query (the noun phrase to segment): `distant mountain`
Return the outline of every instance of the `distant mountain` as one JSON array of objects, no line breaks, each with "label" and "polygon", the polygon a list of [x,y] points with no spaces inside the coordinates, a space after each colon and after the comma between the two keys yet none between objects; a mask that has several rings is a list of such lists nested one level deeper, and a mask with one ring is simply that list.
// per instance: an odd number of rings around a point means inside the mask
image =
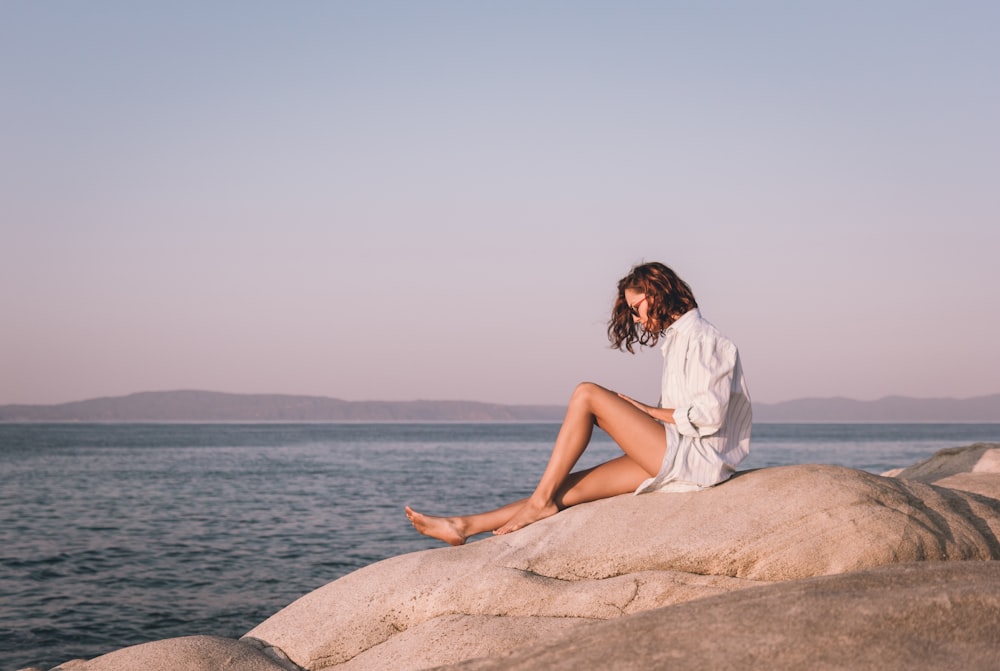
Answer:
[{"label": "distant mountain", "polygon": [[418,401],[400,402],[376,401],[346,401],[333,398],[310,396],[240,394],[200,391],[169,391],[165,392],[143,392],[121,397],[107,397],[54,405],[0,405],[0,422],[212,422],[235,421],[261,422],[418,421],[561,421],[565,411],[564,406],[504,405],[462,401]]},{"label": "distant mountain", "polygon": [[[165,392],[142,392],[120,397],[108,397],[54,405],[0,405],[0,422],[384,422],[441,421],[485,422],[522,421],[562,421],[566,407],[543,405],[506,405],[464,401],[347,401],[328,397],[281,395],[236,394],[201,391],[169,391]],[[754,403],[754,422],[804,422],[858,423],[869,422],[1000,422],[1000,394],[964,399],[919,399],[893,396],[874,401],[860,401],[844,398],[810,398],[771,404]]]},{"label": "distant mountain", "polygon": [[1000,394],[963,399],[945,398],[925,399],[891,396],[872,401],[859,401],[846,398],[811,398],[794,400],[773,404],[753,404],[754,422],[808,422],[855,423],[874,422],[897,423],[928,422],[1000,422]]}]

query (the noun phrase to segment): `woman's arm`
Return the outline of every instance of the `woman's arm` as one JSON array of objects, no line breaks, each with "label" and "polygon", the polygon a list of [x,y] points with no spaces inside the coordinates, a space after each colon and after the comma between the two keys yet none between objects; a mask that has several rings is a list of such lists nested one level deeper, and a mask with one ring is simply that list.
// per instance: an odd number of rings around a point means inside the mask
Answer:
[{"label": "woman's arm", "polygon": [[709,436],[719,431],[726,415],[731,393],[737,359],[736,346],[726,338],[699,338],[690,343],[686,353],[684,371],[684,404],[674,422],[682,435]]}]

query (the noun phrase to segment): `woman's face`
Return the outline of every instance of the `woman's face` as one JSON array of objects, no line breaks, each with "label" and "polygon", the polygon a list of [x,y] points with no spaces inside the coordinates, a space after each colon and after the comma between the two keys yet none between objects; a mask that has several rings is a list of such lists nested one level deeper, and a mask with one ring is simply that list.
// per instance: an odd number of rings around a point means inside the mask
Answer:
[{"label": "woman's face", "polygon": [[624,297],[632,316],[633,321],[643,327],[644,329],[648,327],[649,322],[648,299],[646,294],[632,289],[626,289],[624,293]]}]

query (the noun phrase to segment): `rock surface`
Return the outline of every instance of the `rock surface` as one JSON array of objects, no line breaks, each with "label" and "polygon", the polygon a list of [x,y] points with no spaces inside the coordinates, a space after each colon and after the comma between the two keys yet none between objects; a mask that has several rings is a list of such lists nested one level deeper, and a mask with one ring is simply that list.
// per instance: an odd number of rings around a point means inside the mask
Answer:
[{"label": "rock surface", "polygon": [[907,468],[896,471],[894,477],[922,482],[960,490],[973,492],[1000,499],[1000,444],[992,443],[979,443],[968,447],[943,449],[937,452],[929,459]]},{"label": "rock surface", "polygon": [[[538,640],[534,628],[524,624],[524,618],[564,618],[564,628],[625,616],[673,604],[770,583],[862,570],[889,564],[927,560],[1000,560],[1000,501],[917,482],[879,476],[836,466],[803,465],[748,471],[711,490],[679,494],[628,495],[575,507],[507,536],[396,557],[362,569],[306,595],[247,634],[277,648],[305,669],[383,669],[386,658],[399,661],[398,669],[416,669],[453,662],[456,655],[496,656]],[[459,653],[440,643],[435,658],[413,652],[407,640],[424,642],[418,627],[440,640],[467,629],[478,632],[472,644]],[[488,618],[503,618],[487,627],[476,627]]]},{"label": "rock surface", "polygon": [[897,669],[936,671],[950,669],[993,671],[1000,667],[1000,562],[928,562],[899,565],[848,574],[786,582],[659,609],[586,627],[545,643],[526,646],[509,655],[443,667],[457,671],[516,671],[541,669],[563,671],[600,667],[628,670],[663,669],[681,670],[766,669],[770,671],[849,669],[853,671]]},{"label": "rock surface", "polygon": [[163,640],[127,647],[87,661],[80,660],[58,666],[53,671],[276,671],[289,671],[297,667],[290,664],[285,664],[263,653],[259,648],[244,642],[213,636],[189,636]]},{"label": "rock surface", "polygon": [[627,495],[575,507],[510,535],[395,557],[358,570],[306,595],[254,628],[240,642],[202,635],[149,643],[62,667],[67,671],[117,671],[125,669],[243,671],[407,669],[647,668],[651,667],[739,669],[1000,668],[1000,499],[1000,443],[936,453],[931,459],[887,478],[836,466],[802,465],[748,471],[710,490],[678,494]]}]

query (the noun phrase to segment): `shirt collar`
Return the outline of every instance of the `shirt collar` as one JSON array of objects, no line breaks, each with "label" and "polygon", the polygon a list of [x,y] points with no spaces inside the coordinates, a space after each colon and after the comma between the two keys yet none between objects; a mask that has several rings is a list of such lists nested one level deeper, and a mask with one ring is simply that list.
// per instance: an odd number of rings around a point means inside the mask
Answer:
[{"label": "shirt collar", "polygon": [[[696,323],[701,320],[700,308],[693,308],[684,314],[669,326],[665,330],[664,335],[672,335],[676,333],[685,333],[695,328]],[[665,348],[668,343],[664,342],[663,347]]]}]

